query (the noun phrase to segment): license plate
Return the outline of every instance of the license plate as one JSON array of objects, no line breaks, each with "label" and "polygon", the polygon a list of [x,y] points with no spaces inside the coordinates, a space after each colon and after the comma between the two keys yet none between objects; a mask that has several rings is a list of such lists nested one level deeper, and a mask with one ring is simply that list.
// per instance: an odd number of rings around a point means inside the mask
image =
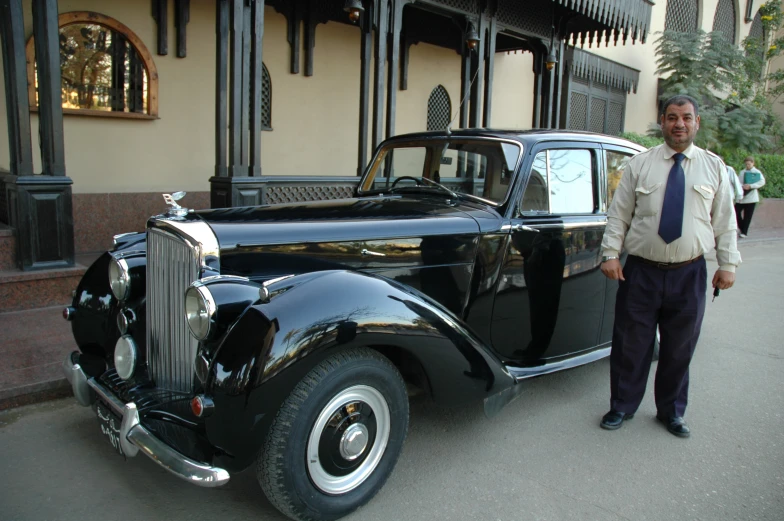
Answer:
[{"label": "license plate", "polygon": [[123,456],[124,454],[120,441],[120,431],[121,421],[120,417],[116,415],[106,406],[99,402],[97,402],[97,408],[96,410],[101,433],[106,437],[116,452]]}]

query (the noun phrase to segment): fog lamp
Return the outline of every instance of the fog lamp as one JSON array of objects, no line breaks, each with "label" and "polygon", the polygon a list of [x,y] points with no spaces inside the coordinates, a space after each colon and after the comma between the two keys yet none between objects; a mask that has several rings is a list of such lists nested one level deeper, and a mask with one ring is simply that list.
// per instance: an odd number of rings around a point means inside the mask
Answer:
[{"label": "fog lamp", "polygon": [[135,371],[137,359],[137,346],[130,335],[123,335],[118,340],[115,346],[114,355],[115,368],[120,378],[127,380],[131,378]]}]

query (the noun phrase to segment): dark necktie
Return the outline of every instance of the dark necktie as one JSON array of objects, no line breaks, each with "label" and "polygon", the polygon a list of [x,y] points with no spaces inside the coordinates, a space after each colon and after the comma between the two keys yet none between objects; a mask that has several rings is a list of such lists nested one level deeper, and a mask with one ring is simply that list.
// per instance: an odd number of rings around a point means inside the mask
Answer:
[{"label": "dark necktie", "polygon": [[673,155],[674,163],[670,171],[666,187],[662,208],[658,233],[664,241],[668,244],[681,237],[684,210],[685,188],[685,175],[681,163],[685,156],[681,153],[677,153]]}]

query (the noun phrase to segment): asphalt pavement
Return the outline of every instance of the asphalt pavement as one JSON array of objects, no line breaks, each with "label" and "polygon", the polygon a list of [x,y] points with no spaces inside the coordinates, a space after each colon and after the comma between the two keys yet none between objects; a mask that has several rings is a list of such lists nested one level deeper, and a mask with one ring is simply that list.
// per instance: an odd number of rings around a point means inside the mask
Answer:
[{"label": "asphalt pavement", "polygon": [[[583,367],[527,381],[525,392],[493,419],[485,419],[480,402],[457,408],[440,408],[420,395],[412,399],[410,431],[400,461],[385,487],[370,503],[345,520],[574,520],[585,521],[784,520],[784,269],[784,241],[750,242],[740,243],[744,262],[738,271],[736,286],[708,304],[702,335],[691,369],[690,405],[685,416],[692,430],[691,439],[674,438],[656,420],[651,381],[639,413],[616,432],[599,429],[599,420],[609,407],[609,364],[607,359]],[[4,521],[89,520],[178,520],[208,519],[272,521],[286,519],[266,501],[251,470],[234,475],[227,486],[204,490],[176,479],[142,455],[124,462],[103,439],[91,409],[79,407],[71,398],[0,412],[0,519]],[[710,262],[710,277],[717,266]]]}]

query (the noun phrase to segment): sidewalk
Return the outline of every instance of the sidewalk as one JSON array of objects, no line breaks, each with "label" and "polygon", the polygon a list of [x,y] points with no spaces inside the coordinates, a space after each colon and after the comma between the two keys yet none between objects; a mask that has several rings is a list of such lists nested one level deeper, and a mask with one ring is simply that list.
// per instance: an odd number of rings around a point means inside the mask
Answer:
[{"label": "sidewalk", "polygon": [[[62,306],[23,311],[0,313],[0,329],[2,336],[0,342],[0,410],[71,395],[71,390],[63,375],[62,364],[67,354],[77,349],[71,331],[71,325],[62,318]],[[742,253],[744,244],[777,240],[784,240],[784,227],[754,229],[753,225],[749,237],[738,240],[739,248]],[[739,271],[742,277],[742,266]]]}]

